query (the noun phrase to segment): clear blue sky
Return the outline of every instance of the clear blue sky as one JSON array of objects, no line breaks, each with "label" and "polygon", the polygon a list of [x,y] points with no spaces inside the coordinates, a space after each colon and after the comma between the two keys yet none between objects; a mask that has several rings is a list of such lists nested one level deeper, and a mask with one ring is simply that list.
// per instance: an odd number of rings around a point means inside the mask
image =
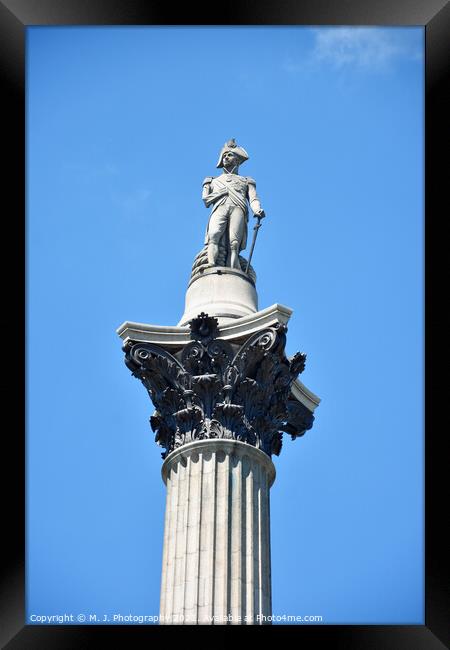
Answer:
[{"label": "clear blue sky", "polygon": [[313,429],[293,443],[286,435],[271,496],[273,613],[279,615],[321,615],[325,624],[420,624],[424,623],[423,533],[423,28],[251,28],[31,27],[27,34],[27,614],[158,614],[165,491],[160,475],[161,461],[148,421],[153,409],[145,391],[125,367],[116,328],[125,320],[175,326],[183,312],[185,291],[193,258],[202,247],[208,212],[201,201],[202,178],[213,174],[222,143],[234,136],[251,157],[240,171],[255,178],[266,215],[253,257],[261,309],[278,302],[293,308],[286,351],[308,353],[303,382],[322,399]]}]

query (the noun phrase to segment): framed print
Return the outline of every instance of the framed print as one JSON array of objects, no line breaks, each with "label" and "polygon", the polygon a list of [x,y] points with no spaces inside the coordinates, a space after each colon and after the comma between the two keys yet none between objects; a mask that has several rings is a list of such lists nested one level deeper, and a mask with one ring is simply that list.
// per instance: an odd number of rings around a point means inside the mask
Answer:
[{"label": "framed print", "polygon": [[[288,363],[300,349],[307,359],[300,385],[314,406],[314,421],[296,431],[288,419],[273,458],[276,471],[270,506],[272,633],[291,633],[301,642],[328,642],[339,648],[441,648],[449,644],[447,535],[442,515],[447,460],[437,415],[445,402],[435,372],[440,356],[437,279],[444,274],[440,231],[443,197],[444,62],[448,56],[449,9],[447,3],[284,3],[280,9],[263,2],[216,9],[214,16],[187,6],[175,17],[161,3],[41,2],[1,0],[2,66],[8,127],[5,190],[17,229],[5,278],[25,277],[25,434],[6,435],[10,485],[5,503],[8,518],[7,567],[3,584],[3,645],[8,648],[94,647],[110,634],[138,645],[169,628],[158,625],[165,498],[161,466],[161,404],[155,414],[145,390],[129,374],[143,378],[121,350],[124,327],[177,334],[176,327],[193,321],[185,296],[203,252],[210,266],[216,264],[214,219],[206,213],[223,174],[238,173],[259,227],[250,219],[246,241],[255,273],[259,309],[292,310],[285,349]],[[17,396],[23,384],[10,337],[5,337],[9,368],[17,369],[17,377],[4,383]],[[231,229],[227,268],[240,264],[234,241]],[[227,166],[234,153],[243,172]]]}]

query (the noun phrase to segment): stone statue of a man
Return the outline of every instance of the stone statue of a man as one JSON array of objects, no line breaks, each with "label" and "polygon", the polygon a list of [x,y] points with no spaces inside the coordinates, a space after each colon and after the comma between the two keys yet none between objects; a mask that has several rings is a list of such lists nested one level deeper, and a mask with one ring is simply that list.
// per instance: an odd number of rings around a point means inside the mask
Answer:
[{"label": "stone statue of a man", "polygon": [[248,206],[249,203],[255,217],[263,218],[265,214],[261,207],[259,199],[256,193],[256,183],[252,178],[238,175],[239,165],[246,161],[249,157],[246,151],[232,139],[225,144],[220,153],[217,168],[223,168],[223,173],[216,177],[207,177],[203,183],[202,198],[207,208],[213,205],[206,232],[205,244],[207,244],[208,258],[208,266],[215,266],[219,250],[219,243],[223,244],[228,252],[226,265],[241,270],[239,259],[239,252],[245,248],[247,243]]}]

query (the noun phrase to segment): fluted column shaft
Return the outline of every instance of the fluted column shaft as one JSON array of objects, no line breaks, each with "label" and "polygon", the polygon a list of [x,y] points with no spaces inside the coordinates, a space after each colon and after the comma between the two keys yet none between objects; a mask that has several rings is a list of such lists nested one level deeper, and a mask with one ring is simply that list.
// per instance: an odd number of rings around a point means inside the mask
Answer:
[{"label": "fluted column shaft", "polygon": [[270,506],[269,491],[275,477],[275,468],[268,455],[250,445],[238,441],[219,439],[208,439],[187,444],[167,456],[162,468],[163,479],[167,488],[160,611],[161,624],[262,624],[271,613],[270,527]]}]

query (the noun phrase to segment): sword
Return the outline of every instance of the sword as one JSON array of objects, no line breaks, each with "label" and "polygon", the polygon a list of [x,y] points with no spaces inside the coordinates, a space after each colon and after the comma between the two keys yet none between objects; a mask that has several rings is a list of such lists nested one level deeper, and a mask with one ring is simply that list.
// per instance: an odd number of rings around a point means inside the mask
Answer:
[{"label": "sword", "polygon": [[261,227],[261,221],[263,217],[264,219],[265,214],[263,213],[262,215],[258,215],[257,218],[257,225],[256,223],[252,231],[254,231],[252,243],[248,260],[246,268],[245,273],[248,274],[248,272],[255,245],[256,240],[259,228]]}]

